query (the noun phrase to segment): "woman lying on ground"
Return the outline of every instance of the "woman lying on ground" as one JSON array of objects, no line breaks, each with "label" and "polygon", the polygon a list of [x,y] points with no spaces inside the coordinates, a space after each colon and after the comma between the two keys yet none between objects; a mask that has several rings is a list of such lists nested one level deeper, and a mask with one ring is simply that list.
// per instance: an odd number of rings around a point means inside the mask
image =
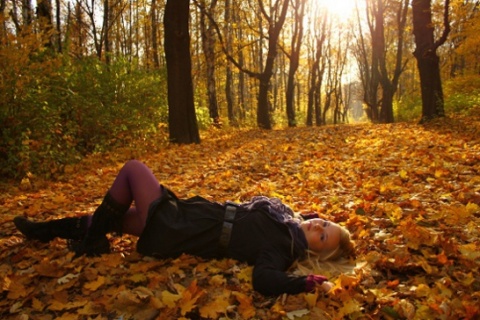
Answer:
[{"label": "woman lying on ground", "polygon": [[[333,286],[324,276],[318,275],[297,276],[286,272],[295,261],[305,259],[308,251],[316,253],[322,260],[333,260],[351,255],[353,248],[348,231],[337,224],[317,218],[302,221],[293,217],[293,211],[277,199],[262,197],[255,197],[249,202],[240,204],[211,202],[198,196],[185,200],[178,199],[173,192],[161,185],[147,166],[137,160],[131,160],[124,165],[105,196],[102,202],[93,215],[40,222],[32,222],[23,217],[15,217],[14,224],[27,238],[47,242],[56,237],[79,240],[77,245],[74,249],[77,255],[86,255],[91,256],[110,252],[110,243],[105,234],[112,232],[123,233],[138,236],[137,251],[142,254],[162,258],[174,258],[184,253],[206,258],[217,258],[229,257],[254,266],[252,280],[254,289],[265,295],[294,294],[313,291],[318,286],[326,292]],[[130,206],[134,200],[136,206]]]}]

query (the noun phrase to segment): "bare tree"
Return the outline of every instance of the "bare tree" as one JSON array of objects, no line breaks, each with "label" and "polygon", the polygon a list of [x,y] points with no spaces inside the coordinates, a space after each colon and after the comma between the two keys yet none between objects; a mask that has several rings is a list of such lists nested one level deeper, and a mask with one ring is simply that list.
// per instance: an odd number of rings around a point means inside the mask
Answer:
[{"label": "bare tree", "polygon": [[[371,44],[368,43],[369,40],[363,30],[363,24],[358,7],[356,8],[357,26],[355,49],[353,53],[357,61],[358,68],[363,91],[363,100],[366,106],[366,113],[369,119],[374,122],[378,122],[379,116],[379,108],[380,104],[378,96],[380,85],[380,79],[378,69],[378,58],[376,55],[377,51],[373,50]],[[370,41],[374,37],[375,29],[370,19],[369,20]]]},{"label": "bare tree", "polygon": [[306,124],[309,126],[313,125],[313,120],[314,116],[316,125],[322,125],[321,98],[321,90],[326,64],[326,58],[324,54],[325,49],[324,45],[326,39],[330,32],[331,26],[330,22],[327,25],[328,16],[325,11],[318,15],[316,21],[315,21],[313,53],[313,60],[310,69],[310,80],[308,92],[307,111]]},{"label": "bare tree", "polygon": [[[387,52],[383,27],[380,35],[383,39],[379,39],[378,49],[383,49],[381,53],[379,53],[379,68],[380,82],[382,89],[382,96],[380,114],[380,121],[386,123],[390,123],[394,122],[393,107],[393,98],[397,89],[400,77],[407,63],[408,59],[404,61],[403,58],[405,29],[409,4],[409,0],[402,0],[397,3],[395,30],[396,28],[396,44],[395,63],[392,72],[389,71],[387,65],[389,65],[386,54]],[[382,0],[378,0],[379,14],[383,17],[385,14],[383,9]],[[377,21],[379,25],[383,24],[380,17]]]},{"label": "bare tree", "polygon": [[294,103],[295,75],[299,66],[300,53],[303,36],[303,24],[305,8],[305,0],[292,0],[293,8],[293,26],[292,35],[289,58],[290,64],[288,73],[286,93],[286,109],[288,124],[290,128],[296,126],[296,119]]},{"label": "bare tree", "polygon": [[208,106],[210,117],[213,121],[214,125],[219,125],[220,121],[217,99],[215,69],[215,31],[213,26],[205,13],[207,9],[209,13],[212,17],[218,0],[212,0],[209,7],[207,8],[204,0],[199,0],[195,3],[203,8],[200,13],[200,27],[202,42],[202,47],[205,59],[208,101]]},{"label": "bare tree", "polygon": [[262,70],[261,72],[250,70],[244,67],[242,63],[226,50],[225,42],[220,29],[214,18],[206,12],[217,32],[224,53],[229,61],[233,63],[239,70],[259,80],[259,85],[257,103],[257,126],[264,129],[272,129],[272,124],[270,114],[270,103],[269,96],[271,81],[274,71],[274,66],[278,51],[279,36],[285,21],[289,4],[289,0],[275,0],[267,6],[263,0],[258,0],[258,8],[260,12],[259,18],[259,22],[266,20],[267,35],[263,36],[263,24],[259,24],[259,29],[260,45],[265,36],[267,51],[265,60],[262,54],[258,56]]},{"label": "bare tree", "polygon": [[[231,64],[227,61],[226,68],[225,91],[227,106],[228,117],[230,125],[238,126],[236,115],[234,111],[233,94],[233,74]],[[231,20],[232,4],[230,0],[225,0],[224,9],[224,17],[225,25],[224,29],[225,39],[225,49],[230,55],[232,51],[232,39]]]}]

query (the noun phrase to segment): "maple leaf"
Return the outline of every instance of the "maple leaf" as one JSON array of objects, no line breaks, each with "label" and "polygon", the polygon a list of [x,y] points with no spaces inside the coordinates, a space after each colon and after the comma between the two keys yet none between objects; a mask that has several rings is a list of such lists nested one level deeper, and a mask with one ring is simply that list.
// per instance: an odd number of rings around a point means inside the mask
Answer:
[{"label": "maple leaf", "polygon": [[253,267],[249,266],[242,268],[236,275],[237,278],[243,282],[250,283],[251,283],[252,279]]},{"label": "maple leaf", "polygon": [[177,301],[181,299],[182,297],[182,296],[178,294],[174,294],[166,290],[163,290],[161,294],[161,300],[163,304],[170,308],[174,308],[176,305]]},{"label": "maple leaf", "polygon": [[100,276],[96,278],[96,280],[86,283],[85,282],[84,288],[91,291],[95,291],[100,287],[105,284],[106,280],[107,279],[103,276]]},{"label": "maple leaf", "polygon": [[229,299],[230,291],[224,290],[222,293],[216,296],[213,301],[210,301],[200,307],[199,310],[201,317],[206,318],[217,319],[219,314],[225,313],[228,309],[230,305]]},{"label": "maple leaf", "polygon": [[243,319],[248,319],[254,316],[256,312],[255,309],[252,304],[252,298],[240,292],[235,291],[231,293],[233,294],[232,295],[236,297],[237,300],[240,304],[238,308],[238,310]]},{"label": "maple leaf", "polygon": [[45,306],[45,304],[41,301],[38,299],[34,297],[32,300],[32,306],[33,310],[40,312],[44,310]]},{"label": "maple leaf", "polygon": [[14,300],[25,297],[30,293],[32,292],[34,288],[28,288],[24,285],[20,283],[13,283],[15,284],[9,286],[7,298],[11,300]]},{"label": "maple leaf", "polygon": [[195,279],[185,291],[183,292],[181,302],[180,301],[181,307],[181,313],[183,316],[187,313],[191,311],[196,305],[197,300],[205,294],[206,292],[198,287],[196,279]]}]

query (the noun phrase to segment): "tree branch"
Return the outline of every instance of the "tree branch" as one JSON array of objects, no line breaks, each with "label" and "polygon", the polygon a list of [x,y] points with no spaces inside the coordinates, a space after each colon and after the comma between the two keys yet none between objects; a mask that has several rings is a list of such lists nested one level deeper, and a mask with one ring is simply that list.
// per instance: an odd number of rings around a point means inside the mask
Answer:
[{"label": "tree branch", "polygon": [[218,25],[208,10],[205,10],[205,6],[204,8],[197,0],[194,0],[195,5],[201,10],[202,14],[205,14],[208,18],[213,26],[216,32],[220,42],[222,50],[226,57],[228,61],[230,61],[237,69],[246,74],[254,78],[259,79],[261,74],[256,72],[254,72],[245,68],[229,53],[225,45],[220,29]]},{"label": "tree branch", "polygon": [[434,44],[434,50],[435,50],[443,44],[444,44],[447,39],[449,32],[450,34],[451,27],[450,29],[449,16],[449,8],[450,0],[445,0],[445,6],[443,19],[444,21],[444,29],[442,35]]}]

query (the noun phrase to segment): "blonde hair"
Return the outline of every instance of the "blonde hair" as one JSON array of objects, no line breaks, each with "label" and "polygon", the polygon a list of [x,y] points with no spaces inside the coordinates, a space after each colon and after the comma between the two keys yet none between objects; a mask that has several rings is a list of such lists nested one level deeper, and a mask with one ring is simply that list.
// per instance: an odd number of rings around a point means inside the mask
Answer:
[{"label": "blonde hair", "polygon": [[338,247],[330,253],[325,256],[322,260],[337,260],[343,257],[344,258],[348,258],[354,256],[354,244],[351,238],[350,232],[344,227],[340,226],[340,238]]},{"label": "blonde hair", "polygon": [[305,259],[296,262],[292,267],[296,269],[295,273],[307,275],[313,273],[321,273],[328,276],[341,273],[352,273],[356,263],[350,258],[354,258],[354,243],[351,239],[350,232],[344,227],[340,226],[340,238],[338,247],[334,250],[326,254],[320,254],[311,250],[307,250],[307,255]]}]

